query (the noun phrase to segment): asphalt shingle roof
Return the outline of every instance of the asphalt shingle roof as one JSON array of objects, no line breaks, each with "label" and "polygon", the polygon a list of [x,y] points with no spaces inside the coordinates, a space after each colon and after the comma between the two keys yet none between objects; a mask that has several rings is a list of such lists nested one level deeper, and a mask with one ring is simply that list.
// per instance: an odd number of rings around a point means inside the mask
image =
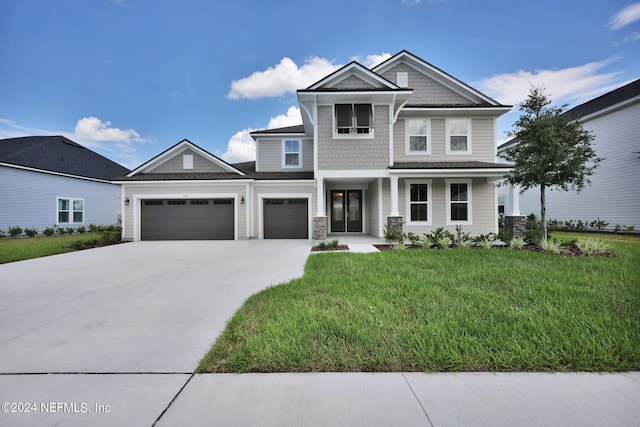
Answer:
[{"label": "asphalt shingle roof", "polygon": [[81,145],[62,136],[30,136],[0,140],[0,162],[20,166],[83,177],[105,180],[109,180],[130,173],[128,169],[104,157]]}]

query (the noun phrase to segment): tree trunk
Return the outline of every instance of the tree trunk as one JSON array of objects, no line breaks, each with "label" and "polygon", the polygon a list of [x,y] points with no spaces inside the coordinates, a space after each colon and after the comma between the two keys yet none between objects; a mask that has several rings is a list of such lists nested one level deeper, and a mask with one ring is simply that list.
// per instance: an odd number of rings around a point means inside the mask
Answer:
[{"label": "tree trunk", "polygon": [[547,239],[547,230],[546,211],[545,190],[545,186],[541,184],[540,189],[540,193],[541,215],[541,238],[543,239]]}]

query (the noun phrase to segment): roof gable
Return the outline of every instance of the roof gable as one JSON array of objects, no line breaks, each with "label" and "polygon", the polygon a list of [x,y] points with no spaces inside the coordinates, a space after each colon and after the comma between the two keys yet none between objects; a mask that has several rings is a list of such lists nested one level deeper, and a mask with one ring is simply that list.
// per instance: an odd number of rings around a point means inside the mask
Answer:
[{"label": "roof gable", "polygon": [[353,61],[319,81],[308,87],[306,91],[337,90],[396,90],[400,89],[397,85],[370,70],[357,62]]},{"label": "roof gable", "polygon": [[128,169],[73,141],[63,136],[30,136],[0,140],[0,162],[11,165],[85,178],[104,180],[110,180],[128,173]]},{"label": "roof gable", "polygon": [[473,104],[482,104],[492,106],[500,106],[501,104],[438,68],[405,50],[404,50],[373,68],[372,71],[383,76],[391,71],[395,67],[402,64],[411,68],[424,75],[435,82],[453,92],[462,98]]},{"label": "roof gable", "polygon": [[204,172],[225,173],[230,173],[240,175],[245,175],[243,172],[216,156],[199,147],[188,140],[184,139],[155,157],[140,166],[127,175],[128,178],[139,174],[172,172],[182,169],[182,155],[187,154],[193,156],[194,162],[194,169],[185,170],[184,173]]}]

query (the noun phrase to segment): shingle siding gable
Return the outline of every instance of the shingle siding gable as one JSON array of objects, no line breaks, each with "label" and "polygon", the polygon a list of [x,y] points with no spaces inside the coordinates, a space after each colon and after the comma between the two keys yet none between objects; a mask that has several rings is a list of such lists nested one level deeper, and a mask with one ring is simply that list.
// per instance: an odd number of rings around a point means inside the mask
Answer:
[{"label": "shingle siding gable", "polygon": [[[192,150],[186,149],[149,171],[149,173],[175,173],[186,172],[190,173],[199,172],[228,172],[227,170],[198,154]],[[193,169],[184,170],[183,166],[183,155],[193,155]]]},{"label": "shingle siding gable", "polygon": [[352,90],[375,89],[372,85],[364,81],[355,75],[351,75],[334,86],[330,89]]}]

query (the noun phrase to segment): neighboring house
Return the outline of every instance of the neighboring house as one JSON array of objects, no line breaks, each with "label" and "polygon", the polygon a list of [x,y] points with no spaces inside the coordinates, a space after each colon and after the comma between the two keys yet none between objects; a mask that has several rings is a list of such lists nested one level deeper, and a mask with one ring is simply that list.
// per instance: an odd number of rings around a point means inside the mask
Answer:
[{"label": "neighboring house", "polygon": [[405,50],[370,70],[354,61],[298,93],[303,125],[252,132],[257,148],[255,162],[231,165],[185,139],[136,169],[119,181],[123,186],[124,238],[130,240],[177,239],[327,238],[327,234],[355,233],[383,237],[384,226],[401,226],[406,232],[423,233],[443,226],[453,232],[457,224],[473,234],[497,232],[497,183],[511,168],[496,162],[496,118],[511,110]]},{"label": "neighboring house", "polygon": [[[592,132],[594,136],[593,145],[598,156],[605,159],[590,178],[592,184],[587,186],[580,192],[548,189],[545,193],[546,199],[546,215],[549,220],[590,222],[598,219],[610,223],[605,229],[612,230],[617,225],[635,226],[636,231],[640,229],[640,138],[640,79],[568,110],[564,114],[582,122],[583,128]],[[540,216],[540,195],[539,188],[533,188],[520,195],[518,208],[518,193],[509,186],[504,186],[499,189],[500,201],[508,215],[514,215],[513,202],[515,201],[516,214]],[[498,147],[499,154],[504,152],[518,142],[513,139]]]},{"label": "neighboring house", "polygon": [[90,224],[103,225],[119,224],[121,211],[121,187],[109,181],[114,178],[129,173],[128,169],[62,136],[34,136],[0,140],[0,198],[4,201],[0,213],[0,229],[6,233],[9,227],[35,228],[42,232],[45,228],[55,226],[76,228]]}]

